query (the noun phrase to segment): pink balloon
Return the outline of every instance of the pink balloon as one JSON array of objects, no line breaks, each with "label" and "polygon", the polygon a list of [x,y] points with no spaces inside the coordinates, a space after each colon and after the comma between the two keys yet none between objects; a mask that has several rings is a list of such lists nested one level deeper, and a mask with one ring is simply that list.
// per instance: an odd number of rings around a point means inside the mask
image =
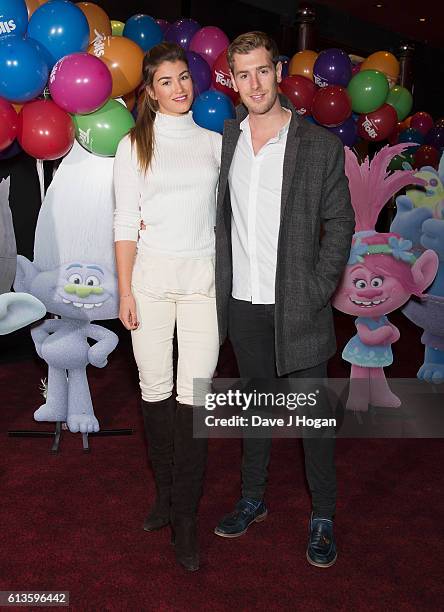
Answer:
[{"label": "pink balloon", "polygon": [[211,68],[222,51],[228,47],[230,41],[224,32],[219,28],[215,26],[207,26],[200,29],[193,37],[190,44],[189,50],[199,54],[205,59]]},{"label": "pink balloon", "polygon": [[64,57],[58,61],[52,69],[49,81],[50,94],[54,102],[65,111],[74,114],[86,114],[96,111],[109,99],[112,89],[112,77],[108,68],[103,61],[89,53],[74,53]]}]

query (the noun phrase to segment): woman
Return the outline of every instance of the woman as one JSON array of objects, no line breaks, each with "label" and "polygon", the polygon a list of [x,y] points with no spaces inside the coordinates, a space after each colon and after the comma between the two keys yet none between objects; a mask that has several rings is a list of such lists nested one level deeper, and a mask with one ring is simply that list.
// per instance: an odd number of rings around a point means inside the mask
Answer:
[{"label": "woman", "polygon": [[[217,363],[219,348],[214,285],[214,247],[215,199],[220,163],[221,136],[195,125],[190,109],[193,99],[193,85],[185,53],[179,45],[163,42],[146,53],[143,65],[144,88],[140,98],[136,126],[119,144],[114,167],[116,203],[115,222],[115,243],[120,299],[119,317],[126,328],[132,332],[133,349],[139,372],[144,420],[151,460],[156,482],[157,499],[144,524],[146,531],[158,530],[171,522],[177,561],[188,570],[197,570],[199,566],[196,519],[206,462],[208,440],[193,438],[193,378],[211,379]],[[177,403],[173,399],[173,338],[176,325],[178,338]],[[138,234],[142,218],[147,228]]]}]

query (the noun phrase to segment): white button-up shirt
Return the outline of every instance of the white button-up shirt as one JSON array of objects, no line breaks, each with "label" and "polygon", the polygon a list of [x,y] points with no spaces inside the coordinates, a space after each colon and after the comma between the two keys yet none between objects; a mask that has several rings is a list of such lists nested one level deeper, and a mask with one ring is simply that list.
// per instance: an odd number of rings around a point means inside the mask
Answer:
[{"label": "white button-up shirt", "polygon": [[233,279],[232,296],[236,299],[248,301],[254,304],[275,304],[275,280],[278,238],[280,223],[283,164],[288,131],[290,121],[254,155],[248,115],[240,124],[241,133],[239,137],[229,173],[229,183],[232,213],[232,231]]}]

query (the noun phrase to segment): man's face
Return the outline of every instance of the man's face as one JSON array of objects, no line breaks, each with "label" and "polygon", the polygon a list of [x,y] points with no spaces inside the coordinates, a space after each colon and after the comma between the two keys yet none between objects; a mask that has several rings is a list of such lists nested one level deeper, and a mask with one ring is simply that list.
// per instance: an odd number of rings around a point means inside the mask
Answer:
[{"label": "man's face", "polygon": [[234,54],[233,59],[233,70],[231,74],[235,91],[239,92],[242,102],[251,114],[265,114],[272,108],[276,101],[278,90],[278,85],[281,81],[281,75],[282,65],[280,61],[275,67],[272,61],[270,54],[265,48],[261,47],[252,51],[247,54]]}]

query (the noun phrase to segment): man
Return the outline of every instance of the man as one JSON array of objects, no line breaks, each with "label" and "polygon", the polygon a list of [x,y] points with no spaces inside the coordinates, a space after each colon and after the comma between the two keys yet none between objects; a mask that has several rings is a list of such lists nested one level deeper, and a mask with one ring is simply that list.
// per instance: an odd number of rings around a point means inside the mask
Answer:
[{"label": "man", "polygon": [[[282,69],[275,42],[262,32],[250,32],[235,39],[228,48],[227,55],[234,87],[239,94],[243,105],[238,108],[237,119],[225,122],[216,222],[216,288],[220,342],[229,336],[235,352],[241,377],[271,379],[276,377],[323,378],[327,377],[327,360],[335,353],[336,345],[330,301],[348,257],[354,225],[347,180],[344,173],[343,150],[341,142],[324,128],[318,127],[299,117],[287,99],[277,94]],[[306,473],[312,497],[312,507],[307,558],[314,566],[327,567],[334,563],[337,555],[333,532],[336,492],[334,456],[334,439],[306,438],[304,444]],[[266,486],[271,440],[245,437],[243,445],[242,478],[242,496],[234,511],[223,518],[215,530],[216,534],[225,537],[236,537],[244,534],[250,524],[265,519],[267,511],[263,498]]]}]

